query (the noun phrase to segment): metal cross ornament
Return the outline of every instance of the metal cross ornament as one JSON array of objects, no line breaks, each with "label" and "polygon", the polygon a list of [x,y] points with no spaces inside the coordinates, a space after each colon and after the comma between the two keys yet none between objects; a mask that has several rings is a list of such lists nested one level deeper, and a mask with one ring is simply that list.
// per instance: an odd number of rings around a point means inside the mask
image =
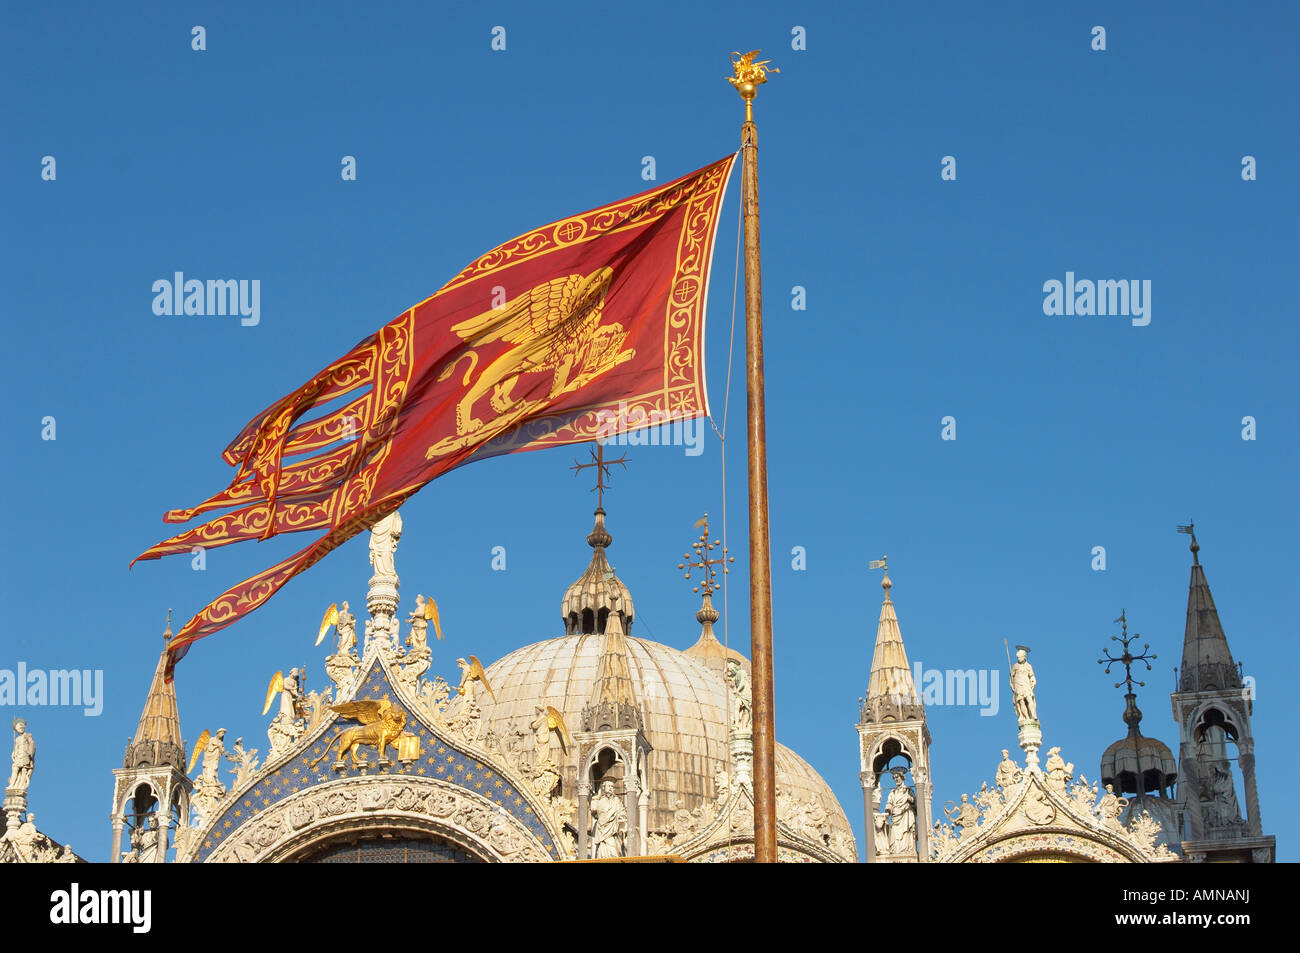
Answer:
[{"label": "metal cross ornament", "polygon": [[716,567],[722,565],[724,575],[729,573],[726,563],[734,563],[735,559],[727,555],[729,549],[722,547],[722,557],[710,558],[710,553],[722,544],[719,539],[709,540],[708,512],[695,524],[696,528],[703,527],[701,535],[692,545],[692,552],[684,554],[685,563],[679,564],[677,568],[686,570],[684,578],[690,580],[695,569],[703,569],[703,579],[701,584],[693,587],[693,592],[705,591],[706,596],[717,590]]},{"label": "metal cross ornament", "polygon": [[603,491],[610,487],[607,482],[609,475],[609,468],[614,465],[619,465],[626,469],[626,454],[611,460],[606,460],[603,451],[603,442],[597,441],[595,450],[591,452],[591,463],[580,463],[575,459],[572,469],[577,476],[583,469],[596,468],[596,484],[592,491],[598,493],[598,508],[603,509]]},{"label": "metal cross ornament", "polygon": [[[1117,657],[1111,655],[1107,649],[1103,649],[1104,658],[1097,660],[1099,664],[1105,664],[1104,674],[1109,674],[1113,665],[1119,663],[1124,665],[1126,674],[1125,679],[1114,684],[1116,688],[1126,685],[1126,691],[1131,694],[1134,682],[1131,676],[1131,665],[1135,662],[1143,662],[1149,671],[1153,669],[1150,663],[1158,657],[1154,654],[1148,655],[1149,643],[1144,643],[1142,654],[1134,656],[1129,647],[1131,642],[1139,636],[1136,632],[1133,637],[1127,636],[1126,613],[1122,610],[1120,618],[1113,620],[1122,624],[1122,636],[1112,636],[1112,641],[1122,642],[1123,654]],[[1138,687],[1145,687],[1145,682],[1137,681]]]}]

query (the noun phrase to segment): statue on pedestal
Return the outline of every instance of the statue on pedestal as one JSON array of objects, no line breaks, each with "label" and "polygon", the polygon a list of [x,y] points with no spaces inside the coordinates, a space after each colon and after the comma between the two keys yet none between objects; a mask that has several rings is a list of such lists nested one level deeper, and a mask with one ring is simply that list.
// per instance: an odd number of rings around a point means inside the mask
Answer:
[{"label": "statue on pedestal", "polygon": [[1016,656],[1017,662],[1010,668],[1010,681],[1015,711],[1019,721],[1037,723],[1035,690],[1036,678],[1032,667],[1027,661],[1028,647],[1018,644]]},{"label": "statue on pedestal", "polygon": [[376,576],[384,576],[395,577],[395,552],[402,533],[402,523],[400,514],[396,509],[373,524],[370,531],[369,557]]},{"label": "statue on pedestal", "polygon": [[731,719],[731,729],[734,734],[743,736],[752,733],[752,690],[749,676],[739,662],[731,657],[726,664],[727,680],[731,691],[733,707]]},{"label": "statue on pedestal", "polygon": [[905,785],[906,773],[902,768],[897,768],[892,772],[895,784],[886,802],[886,812],[889,818],[888,843],[890,854],[906,854],[914,851],[916,842],[916,801],[913,789]]},{"label": "statue on pedestal", "polygon": [[592,823],[591,831],[592,857],[598,859],[623,856],[627,822],[626,809],[622,799],[614,793],[609,781],[602,781],[598,785],[590,804]]},{"label": "statue on pedestal", "polygon": [[11,771],[6,791],[25,795],[30,782],[34,768],[34,758],[36,747],[33,736],[28,732],[26,720],[20,717],[11,722],[15,733],[11,758]]}]

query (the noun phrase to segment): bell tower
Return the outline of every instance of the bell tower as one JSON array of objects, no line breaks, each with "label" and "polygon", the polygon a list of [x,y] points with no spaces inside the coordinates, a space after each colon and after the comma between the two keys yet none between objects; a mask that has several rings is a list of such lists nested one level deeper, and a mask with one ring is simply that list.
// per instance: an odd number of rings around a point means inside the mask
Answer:
[{"label": "bell tower", "polygon": [[892,583],[888,575],[885,557],[869,565],[885,571],[881,584],[884,592],[866,698],[860,700],[859,744],[860,774],[864,799],[867,862],[927,862],[930,855],[931,804],[932,784],[929,756],[931,740],[923,704],[914,684],[890,592]]},{"label": "bell tower", "polygon": [[1178,529],[1191,537],[1190,550],[1193,555],[1181,667],[1178,671],[1177,689],[1171,696],[1174,717],[1180,731],[1178,799],[1182,813],[1182,849],[1187,860],[1271,863],[1275,857],[1275,837],[1263,834],[1255,772],[1254,740],[1251,725],[1254,689],[1243,680],[1239,665],[1234,661],[1202,566],[1193,523]]}]

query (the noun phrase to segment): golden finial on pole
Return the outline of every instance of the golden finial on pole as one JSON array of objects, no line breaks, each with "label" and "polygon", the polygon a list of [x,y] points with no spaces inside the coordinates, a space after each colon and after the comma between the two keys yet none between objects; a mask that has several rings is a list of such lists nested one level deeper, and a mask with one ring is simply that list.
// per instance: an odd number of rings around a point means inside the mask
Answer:
[{"label": "golden finial on pole", "polygon": [[743,54],[736,52],[731,53],[734,76],[727,78],[744,100],[746,105],[746,122],[752,122],[752,105],[758,86],[767,82],[767,72],[780,73],[779,68],[769,66],[770,60],[754,62],[753,58],[760,53],[759,49]]}]

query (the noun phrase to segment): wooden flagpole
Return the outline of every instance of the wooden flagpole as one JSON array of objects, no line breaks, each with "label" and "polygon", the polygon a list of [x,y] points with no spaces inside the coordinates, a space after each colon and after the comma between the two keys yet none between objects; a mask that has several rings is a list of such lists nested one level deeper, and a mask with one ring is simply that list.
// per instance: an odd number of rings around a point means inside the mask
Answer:
[{"label": "wooden flagpole", "polygon": [[728,78],[745,101],[745,119],[742,129],[742,167],[745,274],[749,527],[754,805],[754,860],[760,863],[777,862],[776,829],[774,710],[770,548],[766,453],[765,406],[756,128],[751,108],[758,86],[766,82],[766,72],[779,72],[765,61],[753,62],[758,50],[745,54],[733,54],[734,77]]}]

